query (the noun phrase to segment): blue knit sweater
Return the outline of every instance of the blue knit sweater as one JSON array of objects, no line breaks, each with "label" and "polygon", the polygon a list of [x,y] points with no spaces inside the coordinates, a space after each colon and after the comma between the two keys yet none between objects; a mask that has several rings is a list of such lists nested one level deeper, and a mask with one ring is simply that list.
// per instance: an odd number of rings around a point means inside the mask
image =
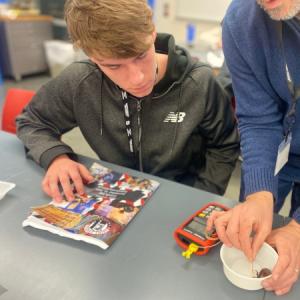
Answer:
[{"label": "blue knit sweater", "polygon": [[[284,122],[284,117],[291,104],[292,98],[287,83],[284,58],[281,45],[278,27],[278,22],[271,19],[257,4],[255,0],[233,0],[228,10],[223,23],[223,43],[226,60],[233,79],[233,86],[237,102],[237,112],[241,137],[241,145],[243,160],[243,178],[245,186],[245,196],[258,191],[266,190],[272,192],[277,199],[278,181],[278,176],[274,177],[274,170],[276,162],[278,147],[284,136],[285,129]],[[290,73],[296,86],[300,86],[300,20],[295,18],[283,22],[283,42],[285,55]],[[284,168],[292,175],[300,177],[300,101],[297,101],[296,122],[292,131],[292,141],[288,165]],[[300,223],[300,208],[298,208],[293,217]]]}]

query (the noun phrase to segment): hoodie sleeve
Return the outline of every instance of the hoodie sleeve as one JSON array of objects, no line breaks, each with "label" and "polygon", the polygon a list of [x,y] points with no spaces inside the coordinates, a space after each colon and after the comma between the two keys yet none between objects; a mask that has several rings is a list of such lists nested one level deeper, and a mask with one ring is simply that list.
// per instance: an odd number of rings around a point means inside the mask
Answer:
[{"label": "hoodie sleeve", "polygon": [[199,94],[201,96],[203,105],[203,115],[199,124],[199,130],[206,142],[205,160],[198,171],[197,177],[194,186],[220,195],[224,194],[231,175],[233,171],[240,152],[239,149],[239,139],[236,122],[230,100],[228,95],[217,81],[209,68],[203,66],[198,73],[199,79],[195,82],[200,89]]},{"label": "hoodie sleeve", "polygon": [[76,120],[73,111],[73,100],[78,80],[74,76],[74,68],[77,68],[73,64],[64,71],[57,77],[51,80],[40,89],[29,104],[16,119],[17,127],[17,134],[24,144],[26,150],[27,156],[35,161],[46,170],[54,158],[60,155],[65,154],[74,155],[72,149],[67,145],[61,141],[61,135],[70,130],[76,126]]}]

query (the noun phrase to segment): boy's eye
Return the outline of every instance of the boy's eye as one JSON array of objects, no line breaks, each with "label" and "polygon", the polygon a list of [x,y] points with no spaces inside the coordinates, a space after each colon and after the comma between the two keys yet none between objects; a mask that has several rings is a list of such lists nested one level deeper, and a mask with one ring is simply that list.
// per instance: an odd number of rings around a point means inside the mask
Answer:
[{"label": "boy's eye", "polygon": [[108,69],[114,70],[119,69],[120,66],[118,65],[111,65],[106,67],[110,68]]},{"label": "boy's eye", "polygon": [[145,53],[147,52],[143,53],[136,57],[139,59],[141,59],[145,58],[147,53]]}]

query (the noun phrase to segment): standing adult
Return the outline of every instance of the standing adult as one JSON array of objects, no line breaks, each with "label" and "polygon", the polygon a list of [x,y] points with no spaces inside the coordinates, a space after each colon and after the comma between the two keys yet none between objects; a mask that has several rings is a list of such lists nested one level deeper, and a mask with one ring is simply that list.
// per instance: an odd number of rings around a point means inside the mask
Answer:
[{"label": "standing adult", "polygon": [[298,278],[300,265],[300,204],[297,185],[294,191],[291,215],[293,219],[289,224],[271,232],[272,225],[273,209],[277,210],[281,208],[284,199],[295,183],[300,181],[300,107],[299,103],[300,93],[300,0],[234,0],[230,5],[223,23],[223,46],[226,59],[233,81],[233,87],[237,103],[237,113],[241,138],[241,145],[243,161],[242,170],[242,198],[246,200],[228,212],[221,214],[216,214],[209,220],[208,229],[214,224],[222,241],[229,246],[234,246],[243,250],[249,259],[253,260],[262,244],[266,240],[277,249],[279,256],[278,262],[272,273],[272,277],[262,282],[265,289],[274,291],[279,295],[287,293]]}]

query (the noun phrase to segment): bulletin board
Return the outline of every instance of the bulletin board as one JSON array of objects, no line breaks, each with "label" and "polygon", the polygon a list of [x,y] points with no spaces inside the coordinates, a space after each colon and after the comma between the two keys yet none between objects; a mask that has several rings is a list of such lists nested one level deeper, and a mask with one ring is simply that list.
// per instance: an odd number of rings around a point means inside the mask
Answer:
[{"label": "bulletin board", "polygon": [[228,7],[231,1],[232,0],[176,0],[176,17],[181,18],[197,20],[210,21],[215,21],[220,22],[223,18]]}]

